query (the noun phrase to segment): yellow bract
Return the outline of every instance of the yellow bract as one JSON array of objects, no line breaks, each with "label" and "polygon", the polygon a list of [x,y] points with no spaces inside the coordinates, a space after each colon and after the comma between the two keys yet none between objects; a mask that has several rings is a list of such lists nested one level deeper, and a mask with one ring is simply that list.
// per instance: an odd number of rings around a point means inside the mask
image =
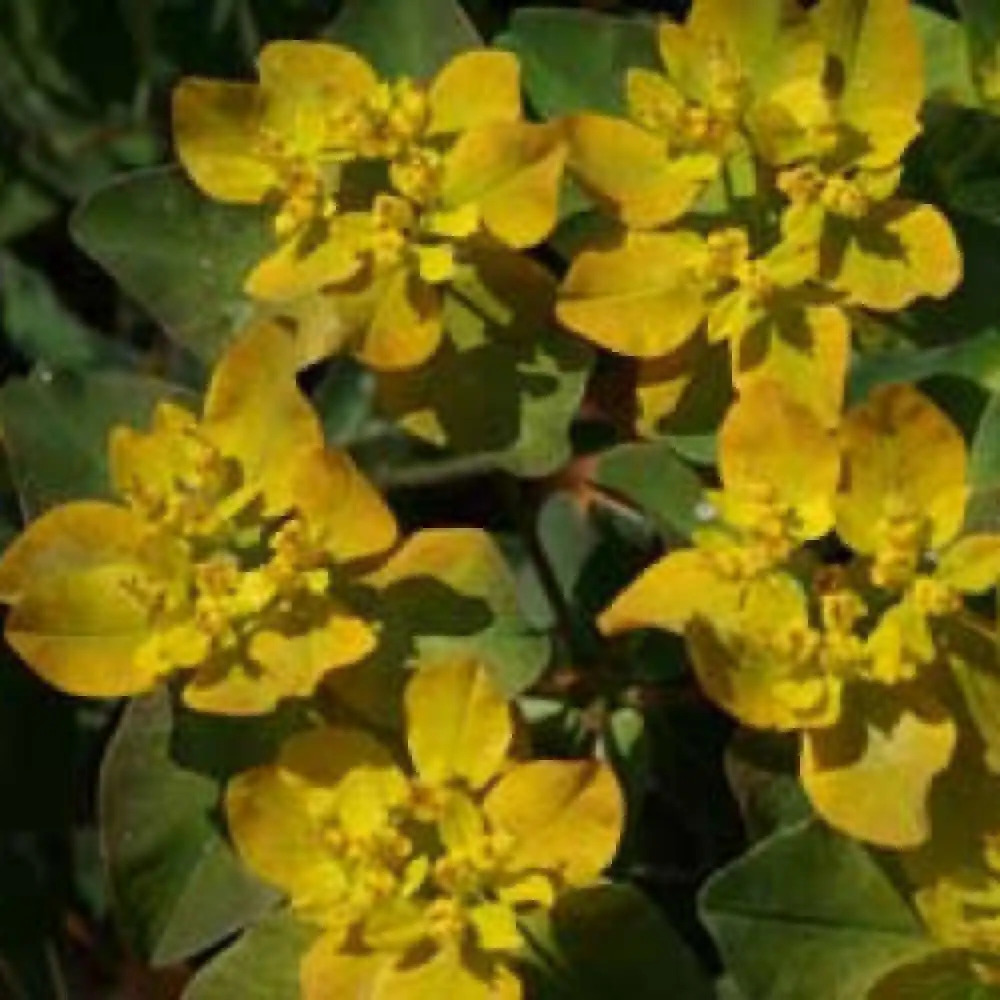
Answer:
[{"label": "yellow bract", "polygon": [[201,417],[173,403],[160,403],[149,432],[117,428],[110,442],[111,477],[120,502],[76,502],[55,508],[30,524],[0,560],[0,595],[11,607],[6,630],[8,641],[45,680],[71,693],[105,698],[148,691],[159,679],[181,670],[187,674],[184,701],[200,710],[232,714],[268,712],[280,698],[309,695],[327,670],[361,660],[377,644],[375,626],[352,608],[346,586],[367,559],[386,553],[398,533],[391,513],[345,453],[326,451],[318,418],[296,384],[294,351],[284,329],[266,324],[250,332],[226,354],[213,375]]},{"label": "yellow bract", "polygon": [[408,369],[422,364],[436,351],[442,336],[442,291],[469,262],[478,243],[498,244],[510,253],[542,242],[554,226],[566,148],[559,125],[532,125],[522,119],[518,62],[509,52],[478,50],[458,54],[430,81],[382,81],[360,56],[339,46],[317,42],[273,42],[260,53],[258,85],[184,80],[174,94],[174,127],[180,159],[196,183],[211,197],[240,202],[265,202],[273,206],[277,249],[247,276],[246,291],[270,310],[297,320],[304,363],[345,349],[378,370]]},{"label": "yellow bract", "polygon": [[589,761],[518,761],[510,755],[514,732],[510,709],[484,667],[475,661],[451,659],[424,663],[405,689],[406,739],[413,770],[396,761],[391,751],[360,731],[329,728],[303,733],[286,744],[277,763],[239,776],[229,785],[226,803],[232,837],[244,861],[262,877],[282,888],[295,912],[324,930],[301,967],[304,1000],[320,1000],[352,994],[395,1000],[452,996],[468,1000],[520,997],[522,991],[511,966],[523,948],[519,917],[551,908],[562,891],[594,881],[613,857],[624,821],[622,797],[609,766]]},{"label": "yellow bract", "polygon": [[658,37],[663,73],[634,69],[627,75],[628,120],[585,114],[570,121],[572,169],[590,193],[609,204],[627,226],[652,229],[678,220],[732,158],[744,151],[748,140],[758,142],[778,162],[788,157],[801,139],[822,125],[824,53],[819,41],[799,25],[789,26],[781,0],[763,0],[750,6],[725,0],[698,0],[684,26],[664,22]]},{"label": "yellow bract", "polygon": [[[965,613],[963,596],[992,589],[1000,576],[1000,534],[960,535],[967,495],[965,446],[956,428],[925,398],[908,386],[879,387],[867,402],[846,414],[838,439],[775,384],[762,383],[748,389],[726,416],[719,437],[722,490],[709,496],[719,522],[695,533],[696,548],[668,553],[613,602],[599,621],[606,633],[651,626],[684,634],[696,672],[708,696],[750,726],[804,732],[801,775],[814,806],[829,822],[858,837],[892,847],[914,846],[928,836],[926,797],[933,779],[948,765],[955,745],[957,728],[935,687],[942,654],[937,628]],[[834,528],[854,559],[826,566],[802,546]]]},{"label": "yellow bract", "polygon": [[740,613],[746,600],[746,585],[782,566],[801,544],[826,533],[833,524],[832,500],[841,469],[836,439],[804,408],[789,399],[775,383],[760,383],[731,408],[719,432],[721,490],[711,495],[711,510],[704,512],[711,523],[695,534],[697,549],[672,552],[652,567],[609,607],[600,620],[601,627],[611,633],[645,624],[681,631],[696,617],[727,617]]},{"label": "yellow bract", "polygon": [[[898,311],[922,296],[943,297],[961,280],[961,256],[949,223],[936,209],[898,196],[902,153],[918,132],[923,89],[922,52],[907,0],[826,0],[810,10],[778,0],[747,4],[721,0],[696,0],[686,24],[663,23],[659,39],[664,73],[633,69],[626,80],[629,120],[584,114],[570,122],[572,167],[588,193],[612,210],[626,230],[615,241],[584,250],[573,263],[559,293],[558,316],[564,325],[602,347],[641,360],[641,428],[652,431],[680,405],[686,387],[685,368],[700,361],[691,341],[705,332],[709,342],[729,342],[733,385],[738,393],[759,381],[778,381],[830,427],[839,421],[850,351],[849,308]],[[676,228],[690,211],[692,228]]]}]

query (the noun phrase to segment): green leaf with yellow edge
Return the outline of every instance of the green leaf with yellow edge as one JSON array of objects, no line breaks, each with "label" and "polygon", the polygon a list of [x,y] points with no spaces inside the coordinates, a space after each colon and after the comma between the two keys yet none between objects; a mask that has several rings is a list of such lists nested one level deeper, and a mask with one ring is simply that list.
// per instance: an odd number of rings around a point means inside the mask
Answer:
[{"label": "green leaf with yellow edge", "polygon": [[481,47],[484,43],[458,0],[347,0],[341,6],[340,13],[323,34],[330,41],[353,48],[367,58],[381,75],[389,78],[406,77],[421,80],[429,79],[456,54],[466,50]]},{"label": "green leaf with yellow edge", "polygon": [[376,391],[379,408],[411,434],[456,453],[489,459],[493,465],[519,476],[543,476],[563,466],[572,453],[568,432],[579,408],[595,355],[588,346],[551,326],[552,284],[550,277],[532,262],[509,253],[492,251],[482,255],[480,271],[468,273],[446,293],[444,319],[448,339],[426,365],[413,371],[379,374]]},{"label": "green leaf with yellow edge", "polygon": [[620,115],[625,112],[625,73],[631,67],[657,68],[659,64],[655,27],[652,19],[616,17],[594,11],[542,7],[515,11],[507,31],[496,42],[515,52],[521,59],[525,90],[532,106],[546,118],[586,111]]},{"label": "green leaf with yellow edge", "polygon": [[531,948],[527,961],[527,977],[538,1000],[603,1000],[618,995],[633,1000],[663,1000],[665,995],[690,1000],[710,1000],[714,995],[710,980],[689,949],[660,912],[636,889],[628,885],[604,884],[575,891],[561,898],[550,916],[532,921],[526,928]]},{"label": "green leaf with yellow edge", "polygon": [[956,617],[940,623],[938,639],[943,659],[949,666],[961,691],[974,725],[986,747],[985,764],[995,774],[1000,773],[1000,656],[995,633],[983,623],[973,619]]},{"label": "green leaf with yellow edge", "polygon": [[1000,7],[992,0],[958,0],[958,6],[960,10],[968,44],[969,74],[984,105],[994,112],[1000,109]]},{"label": "green leaf with yellow edge", "polygon": [[[482,627],[466,635],[419,633],[416,640],[418,656],[438,658],[457,651],[483,657],[506,696],[512,697],[535,682],[546,665],[550,651],[549,638],[529,630],[522,617],[513,576],[499,549],[488,534],[477,529],[428,529],[413,535],[379,574],[380,581],[407,582],[430,578],[443,584],[463,597],[480,603],[487,616]],[[424,619],[415,612],[411,623],[419,630]]]},{"label": "green leaf with yellow edge", "polygon": [[[973,106],[979,104],[979,95],[975,86],[969,52],[962,26],[956,20],[918,3],[912,3],[911,8],[922,43],[924,58],[925,89],[928,98]],[[992,0],[980,0],[989,5]]]},{"label": "green leaf with yellow edge", "polygon": [[966,509],[965,528],[966,532],[985,532],[1000,531],[1000,393],[991,397],[982,413],[970,450],[968,475],[970,491]]},{"label": "green leaf with yellow edge", "polygon": [[273,248],[264,210],[256,207],[227,205],[204,196],[187,179],[178,167],[136,172],[96,192],[79,206],[71,221],[71,232],[77,244],[111,274],[126,292],[148,311],[176,341],[207,362],[214,360],[232,337],[249,319],[253,308],[242,287],[251,269]]},{"label": "green leaf with yellow edge", "polygon": [[971,968],[969,959],[957,952],[945,952],[904,966],[891,972],[871,991],[866,1000],[1000,1000],[1000,986],[989,985],[979,980]]},{"label": "green leaf with yellow edge", "polygon": [[157,403],[166,399],[184,403],[191,394],[181,387],[152,378],[124,372],[107,371],[81,374],[37,372],[28,378],[9,379],[0,390],[0,424],[11,469],[25,515],[30,518],[55,505],[76,499],[110,497],[110,482],[107,462],[109,433],[117,425],[147,426]]},{"label": "green leaf with yellow edge", "polygon": [[889,970],[924,957],[936,950],[910,906],[864,847],[811,819],[778,832],[708,879],[698,901],[702,918],[720,948],[726,967],[748,1000],[860,1000]]},{"label": "green leaf with yellow edge", "polygon": [[130,703],[112,740],[103,763],[100,780],[100,808],[102,851],[117,918],[131,948],[155,965],[169,965],[214,946],[267,911],[276,901],[275,891],[254,879],[231,850],[217,815],[223,780],[235,771],[272,758],[282,738],[298,724],[291,716],[276,716],[267,721],[203,719],[172,708],[169,692],[163,690]]},{"label": "green leaf with yellow edge", "polygon": [[182,996],[183,1000],[301,1000],[299,972],[301,959],[317,936],[317,930],[297,921],[288,910],[282,910],[266,918],[246,931],[233,945],[211,960],[189,983]]},{"label": "green leaf with yellow edge", "polygon": [[381,623],[379,645],[371,657],[354,667],[330,673],[326,682],[331,692],[365,717],[394,727],[399,725],[399,696],[406,678],[405,666],[423,660],[440,660],[451,656],[481,658],[506,696],[512,697],[534,684],[547,666],[551,651],[548,636],[532,628],[522,614],[514,575],[492,537],[476,528],[426,529],[409,537],[383,567],[366,579],[372,588],[371,614]]},{"label": "green leaf with yellow edge", "polygon": [[633,503],[652,517],[661,531],[668,535],[689,538],[700,522],[699,512],[704,501],[704,488],[697,474],[681,459],[668,441],[659,440],[651,442],[621,445],[603,453],[596,459],[591,479],[596,484]]}]

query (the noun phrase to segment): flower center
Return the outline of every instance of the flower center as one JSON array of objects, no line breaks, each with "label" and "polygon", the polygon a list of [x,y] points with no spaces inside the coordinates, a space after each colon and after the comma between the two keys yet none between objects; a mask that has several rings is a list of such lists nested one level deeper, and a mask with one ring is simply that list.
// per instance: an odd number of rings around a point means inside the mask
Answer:
[{"label": "flower center", "polygon": [[877,543],[871,570],[871,581],[877,586],[889,589],[900,589],[906,586],[916,573],[926,541],[928,524],[926,518],[908,500],[898,495],[891,495],[885,499],[881,516],[876,526]]}]

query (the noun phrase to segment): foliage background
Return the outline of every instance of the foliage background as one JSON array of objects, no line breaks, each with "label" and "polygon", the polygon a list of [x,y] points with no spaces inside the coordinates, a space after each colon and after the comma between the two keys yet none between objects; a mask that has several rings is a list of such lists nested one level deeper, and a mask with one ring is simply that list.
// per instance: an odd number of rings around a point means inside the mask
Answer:
[{"label": "foliage background", "polygon": [[[170,159],[167,107],[172,84],[183,74],[249,77],[259,45],[273,37],[314,37],[337,14],[335,0],[5,0],[0,5],[0,379],[38,370],[71,399],[81,392],[79,374],[120,354],[150,373],[191,378],[186,359],[157,334],[152,323],[68,237],[68,213],[81,198],[117,174]],[[45,687],[3,648],[0,664],[0,998],[15,1000],[177,998],[187,975],[185,968],[150,969],[118,935],[111,922],[95,824],[98,766],[119,708],[74,702]],[[694,918],[694,892],[707,875],[742,851],[745,836],[724,775],[723,750],[730,728],[683,683],[670,683],[679,652],[665,640],[650,656],[663,686],[642,734],[627,711],[617,716],[620,740],[634,767],[656,776],[643,807],[643,823],[627,853],[629,873],[664,908],[707,962],[716,963],[710,939]],[[509,487],[472,477],[444,488],[403,486],[391,498],[404,524],[467,523],[517,535],[516,503],[496,506],[490,499]],[[597,608],[636,568],[597,559],[585,567],[583,555],[601,547],[590,528],[557,506],[544,509],[539,533],[580,606]],[[496,0],[465,0],[465,6],[486,38],[503,29],[513,4]],[[0,542],[12,536],[21,518],[13,480],[17,469],[0,467]],[[74,427],[49,425],[41,408],[35,410],[39,439],[46,439],[57,465],[61,447],[73,445]],[[590,6],[621,12],[640,9],[682,14],[684,3],[619,3],[592,0]],[[11,383],[0,390],[0,414],[37,405]],[[755,748],[748,746],[743,761],[752,772]]]}]

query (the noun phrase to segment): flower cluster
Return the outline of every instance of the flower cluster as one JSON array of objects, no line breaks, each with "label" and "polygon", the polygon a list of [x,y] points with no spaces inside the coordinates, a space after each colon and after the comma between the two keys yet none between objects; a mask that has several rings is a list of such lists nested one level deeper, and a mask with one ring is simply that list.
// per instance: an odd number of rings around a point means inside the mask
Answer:
[{"label": "flower cluster", "polygon": [[511,965],[525,950],[519,920],[551,909],[562,892],[594,881],[614,855],[623,823],[623,800],[609,765],[593,761],[519,760],[511,755],[514,732],[512,711],[480,663],[453,659],[426,664],[408,683],[405,698],[407,765],[387,746],[361,730],[323,728],[293,737],[274,764],[237,776],[225,798],[230,828],[240,855],[255,872],[284,890],[294,911],[322,931],[303,962],[303,1000],[322,1000],[347,994],[396,1000],[449,994],[472,1000],[516,1000],[522,992]]},{"label": "flower cluster", "polygon": [[350,590],[371,560],[384,556],[396,542],[397,528],[391,512],[344,452],[327,450],[318,418],[296,383],[293,346],[282,330],[266,325],[249,332],[217,366],[200,417],[178,403],[160,403],[148,433],[120,427],[111,435],[109,465],[117,502],[79,501],[55,507],[33,522],[0,559],[0,595],[11,607],[5,633],[12,647],[47,681],[71,694],[116,698],[149,690],[161,679],[177,672],[185,674],[184,700],[194,709],[231,715],[269,712],[281,698],[310,695],[326,672],[361,660],[377,646],[377,625],[351,606]]},{"label": "flower cluster", "polygon": [[[623,116],[587,112],[540,124],[525,117],[517,56],[485,47],[455,54],[431,79],[382,78],[362,55],[332,42],[273,41],[259,54],[257,83],[183,79],[173,97],[174,132],[180,164],[203,195],[265,218],[268,249],[242,279],[254,322],[237,333],[214,369],[199,412],[180,393],[157,406],[147,429],[116,427],[109,442],[109,498],[69,502],[42,513],[0,556],[7,641],[54,688],[89,698],[132,696],[172,683],[171,711],[261,717],[289,698],[308,702],[278,754],[228,780],[223,805],[231,842],[246,869],[282,893],[286,917],[313,933],[299,970],[303,998],[519,1000],[530,929],[612,864],[626,813],[607,743],[615,710],[644,705],[645,680],[605,637],[651,627],[681,636],[701,692],[741,723],[798,740],[800,781],[817,814],[850,836],[897,852],[927,926],[948,947],[1000,955],[1000,812],[975,813],[997,791],[978,729],[996,707],[969,688],[970,661],[996,656],[997,616],[981,600],[1000,580],[1000,533],[968,527],[969,459],[961,430],[927,394],[888,380],[845,408],[853,328],[955,289],[963,260],[944,214],[906,196],[902,158],[920,132],[925,89],[921,47],[907,0],[696,0],[686,22],[658,24],[659,67],[628,70]],[[435,393],[460,424],[497,355],[486,349],[471,378],[446,365],[416,388],[408,381],[451,347],[496,347],[495,325],[516,357],[489,386],[519,401],[486,421],[562,456],[571,452],[569,427],[532,426],[549,383],[565,412],[579,407],[588,368],[563,392],[559,343],[545,365],[526,361],[547,337],[591,357],[590,343],[638,362],[639,430],[653,436],[721,368],[728,411],[714,423],[718,475],[699,506],[690,544],[669,549],[612,601],[592,628],[566,603],[574,582],[549,562],[521,500],[556,487],[597,496],[574,467],[511,497],[502,515],[523,527],[524,589],[543,588],[559,640],[546,696],[568,702],[580,721],[569,753],[592,747],[586,759],[533,759],[519,702],[546,664],[508,687],[495,668],[524,639],[532,665],[552,653],[544,627],[521,621],[514,578],[490,537],[477,529],[433,529],[402,543],[392,510],[345,450],[331,448],[298,372],[337,353],[375,372],[373,396],[419,396],[418,420],[396,422],[428,439]],[[569,260],[572,238],[551,240],[566,267],[559,283],[536,253],[566,214],[602,235]],[[371,681],[369,713],[338,697],[347,666]],[[448,596],[475,612],[426,641],[426,619],[452,615]],[[629,384],[634,366],[610,363],[599,374]],[[502,433],[474,458],[507,456]],[[966,767],[970,778],[956,789],[938,778]]]},{"label": "flower cluster", "polygon": [[575,260],[561,288],[557,315],[566,326],[604,348],[639,359],[641,426],[652,432],[678,405],[691,381],[705,376],[706,345],[727,344],[737,391],[761,380],[777,380],[830,426],[838,420],[850,350],[851,315],[862,309],[881,313],[899,310],[921,296],[944,297],[961,279],[961,258],[949,224],[938,210],[899,195],[902,155],[918,132],[923,92],[922,53],[907,0],[873,0],[862,8],[844,0],[823,0],[809,11],[772,0],[747,7],[722,0],[698,0],[684,25],[665,22],[658,33],[663,72],[634,68],[627,78],[628,118],[584,114],[570,121],[571,167],[585,189],[626,227],[611,242],[584,252]]},{"label": "flower cluster", "polygon": [[837,434],[774,383],[760,383],[747,390],[727,415],[719,434],[721,489],[710,496],[706,525],[694,535],[695,547],[671,552],[652,566],[605,611],[599,624],[608,634],[649,625],[683,634],[703,690],[721,706],[750,726],[803,733],[801,777],[815,807],[833,824],[861,838],[897,848],[920,844],[928,835],[926,797],[930,782],[951,761],[956,727],[938,693],[943,657],[942,630],[969,614],[963,598],[992,589],[1000,575],[1000,534],[962,533],[967,494],[965,445],[958,431],[930,401],[908,385],[884,386],[847,413]]},{"label": "flower cluster", "polygon": [[459,54],[430,81],[381,80],[360,55],[332,43],[282,42],[269,43],[258,57],[259,85],[187,78],[174,96],[175,139],[182,164],[203,192],[224,202],[266,204],[273,220],[275,250],[247,275],[246,291],[269,311],[294,322],[304,362],[346,350],[376,370],[390,371],[418,367],[435,354],[443,339],[442,290],[470,271],[518,267],[517,251],[543,242],[555,224],[566,149],[558,124],[529,124],[522,117],[518,62],[511,53],[483,50]]}]

